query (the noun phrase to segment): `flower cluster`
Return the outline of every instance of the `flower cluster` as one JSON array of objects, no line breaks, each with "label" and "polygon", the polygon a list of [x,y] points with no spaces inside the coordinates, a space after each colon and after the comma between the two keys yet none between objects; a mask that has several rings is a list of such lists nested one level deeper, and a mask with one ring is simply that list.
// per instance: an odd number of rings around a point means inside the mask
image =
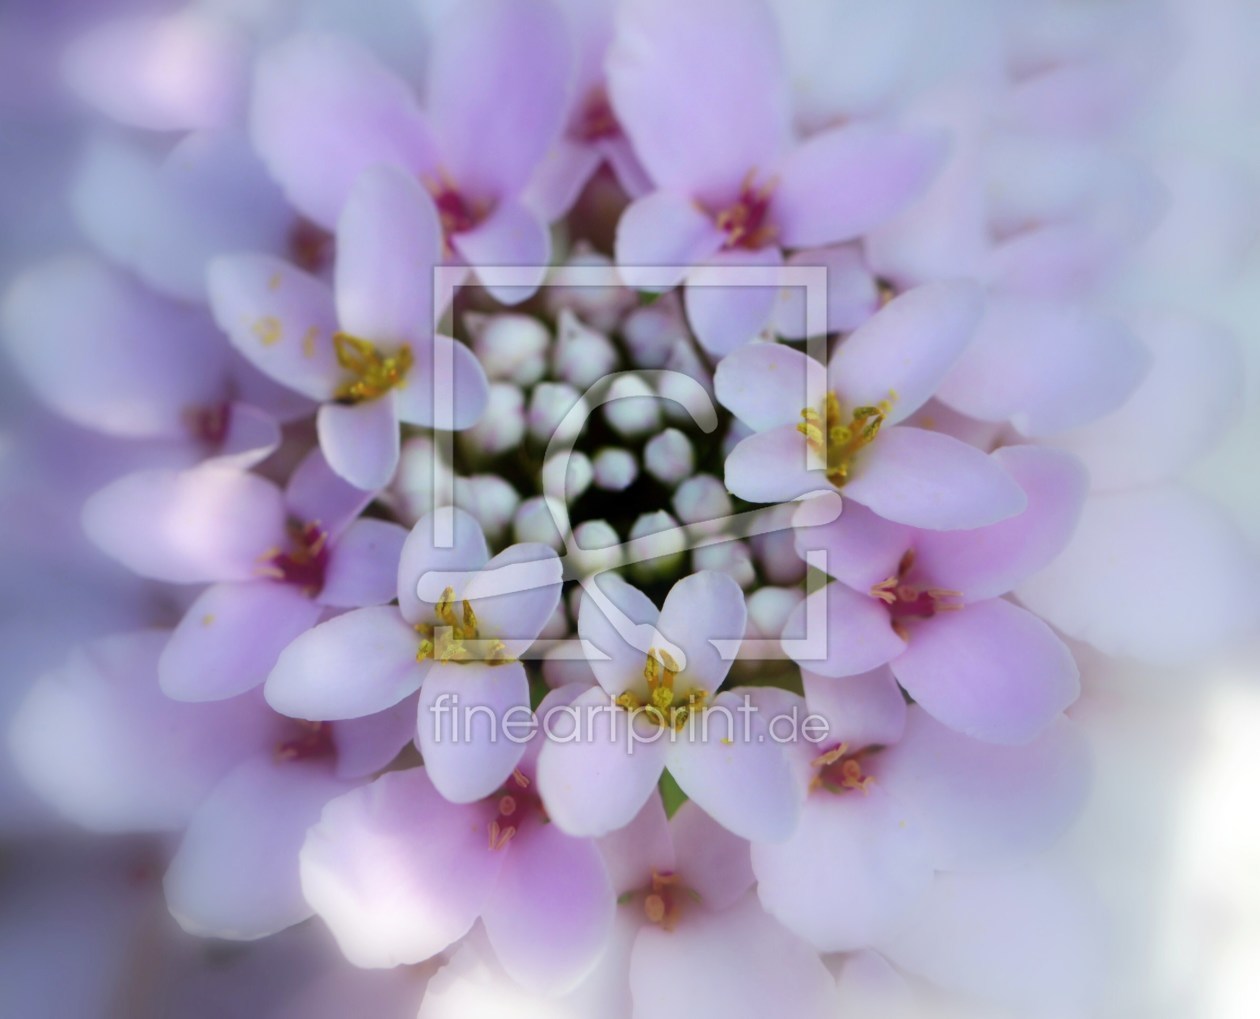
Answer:
[{"label": "flower cluster", "polygon": [[1174,479],[1218,438],[1241,402],[1230,337],[1192,318],[1120,302],[1114,279],[1140,255],[1162,212],[1158,178],[1114,143],[1149,94],[1160,54],[1135,6],[1036,1],[965,32],[929,0],[861,4],[784,0],[478,0],[366,10],[309,0],[294,4],[209,3],[95,28],[67,52],[68,79],[101,116],[76,166],[69,202],[89,246],[23,270],[3,299],[3,345],[16,372],[47,411],[26,438],[88,459],[46,484],[91,542],[67,552],[75,571],[142,578],[117,615],[39,677],[16,713],[10,743],[27,782],[64,814],[93,830],[162,833],[165,901],[190,933],[257,940],[318,917],[350,964],[414,975],[388,989],[418,1016],[833,1016],[858,996],[897,1002],[924,986],[1010,1005],[1070,1009],[1088,999],[1093,974],[1078,913],[1042,859],[1074,820],[1089,790],[1089,748],[1067,713],[1082,692],[1075,648],[1167,661],[1201,654],[1254,616],[1254,590],[1229,531]]}]

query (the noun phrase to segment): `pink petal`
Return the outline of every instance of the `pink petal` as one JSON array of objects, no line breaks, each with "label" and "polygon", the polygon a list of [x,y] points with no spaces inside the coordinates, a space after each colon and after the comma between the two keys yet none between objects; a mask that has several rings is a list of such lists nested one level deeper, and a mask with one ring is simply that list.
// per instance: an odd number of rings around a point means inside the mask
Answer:
[{"label": "pink petal", "polygon": [[925,529],[942,530],[981,527],[1013,516],[1025,509],[1027,500],[1022,490],[998,462],[977,449],[947,435],[904,425],[881,431],[873,444],[856,458],[851,476],[844,487],[844,494],[887,519]]},{"label": "pink petal", "polygon": [[778,166],[778,183],[771,196],[770,217],[777,227],[783,247],[796,248],[824,245],[855,239],[894,215],[922,193],[945,159],[945,141],[939,136],[876,129],[859,124],[826,129],[793,148]]},{"label": "pink petal", "polygon": [[88,257],[67,257],[38,266],[19,276],[3,300],[4,345],[25,382],[56,412],[85,427],[124,437],[187,436],[189,410],[222,402],[226,384],[226,365],[221,341],[203,317],[138,286],[123,275]]},{"label": "pink petal", "polygon": [[320,822],[311,829],[299,855],[302,890],[312,908],[327,922],[346,958],[355,965],[381,967],[415,963],[428,959],[464,936],[472,926],[490,894],[506,854],[489,849],[490,808],[481,804],[457,805],[446,802],[431,785],[422,767],[386,774],[369,785],[335,799],[326,806]]},{"label": "pink petal", "polygon": [[[442,429],[462,430],[476,424],[484,415],[488,400],[488,384],[482,367],[469,347],[439,333],[429,340],[412,344],[414,362],[406,380],[393,391],[398,417],[405,423]],[[439,393],[443,394],[449,403],[449,420],[438,421]]]},{"label": "pink petal", "polygon": [[803,434],[793,425],[783,425],[744,438],[727,457],[725,464],[725,484],[732,494],[751,502],[777,502],[795,499],[813,492],[834,490],[826,478],[821,459],[810,449]]},{"label": "pink petal", "polygon": [[174,699],[188,701],[220,700],[232,697],[263,684],[281,652],[295,638],[313,627],[319,618],[321,608],[308,595],[291,585],[264,580],[213,585],[205,590],[190,607],[171,635],[159,661],[158,673],[163,692]]},{"label": "pink petal", "polygon": [[[466,570],[470,578],[488,562],[489,555],[484,535],[475,518],[465,511],[456,507],[441,507],[420,517],[409,533],[403,547],[398,567],[397,584],[400,611],[408,623],[415,624],[435,621],[433,607],[438,597],[420,599],[417,589],[427,574]],[[437,547],[439,538],[445,541],[449,533],[451,547]],[[461,597],[465,584],[455,586],[454,596]]]},{"label": "pink petal", "polygon": [[421,638],[392,605],[355,610],[328,620],[294,640],[280,656],[266,682],[265,693],[268,701],[277,711],[295,718],[326,720],[356,718],[387,709],[418,689],[431,663],[416,659]]},{"label": "pink petal", "polygon": [[83,526],[89,537],[105,552],[140,575],[175,583],[190,583],[257,578],[264,556],[286,543],[284,508],[280,491],[270,482],[255,475],[210,463],[187,471],[147,471],[125,476],[90,497],[83,507]]},{"label": "pink petal", "polygon": [[676,870],[677,859],[673,843],[673,831],[660,796],[650,796],[641,809],[630,822],[600,838],[598,843],[613,889],[618,895],[646,888],[650,883],[653,871],[663,873]]},{"label": "pink petal", "polygon": [[891,424],[904,420],[921,407],[932,395],[970,339],[981,318],[984,292],[972,281],[956,280],[930,283],[905,292],[895,298],[840,344],[828,367],[828,376],[846,408],[876,404],[891,399],[892,409],[885,422]]},{"label": "pink petal", "polygon": [[897,684],[887,666],[869,672],[841,678],[824,677],[802,668],[802,678],[809,712],[819,715],[827,721],[828,737],[816,746],[821,752],[843,743],[854,751],[873,746],[896,744],[902,737],[906,725],[907,711],[905,701]]},{"label": "pink petal", "polygon": [[1089,485],[1088,475],[1074,456],[1050,449],[1031,446],[1009,446],[991,454],[1023,489],[1029,503],[1022,513],[986,527],[959,531],[923,531],[914,538],[915,556],[913,576],[925,579],[933,586],[960,591],[965,601],[978,601],[1003,594],[1051,563],[1068,544],[1079,520]]},{"label": "pink petal", "polygon": [[[834,677],[850,676],[868,672],[888,662],[903,651],[905,644],[892,628],[890,618],[884,603],[868,595],[856,592],[841,583],[832,583],[809,595],[795,608],[784,629],[785,650],[804,668],[821,676]],[[810,630],[808,621],[811,613],[822,614],[818,624]],[[806,640],[810,643],[802,649],[788,643],[789,637],[794,641]]]},{"label": "pink petal", "polygon": [[[699,263],[716,253],[723,243],[723,237],[710,216],[687,194],[663,190],[652,192],[632,202],[618,219],[615,244],[618,269],[627,286],[638,289],[660,291],[682,282],[689,267]],[[646,272],[636,273],[635,267],[643,267]]]},{"label": "pink petal", "polygon": [[[752,285],[730,271],[743,267],[775,268],[783,261],[778,248],[768,247],[753,251],[735,249],[714,254],[688,276],[684,292],[684,303],[688,320],[698,341],[705,350],[715,356],[725,355],[752,341],[765,329],[772,317],[780,290],[774,285]],[[774,276],[768,272],[763,278],[773,280]]]},{"label": "pink petal", "polygon": [[867,791],[817,792],[808,799],[795,834],[786,843],[753,845],[752,860],[761,902],[780,922],[822,952],[851,951],[869,946],[896,930],[932,882],[932,866],[913,815],[877,786]]},{"label": "pink petal", "polygon": [[334,472],[319,449],[315,447],[299,462],[290,475],[285,492],[285,500],[290,517],[304,524],[316,523],[333,538],[338,538],[372,500],[372,494],[350,484]]},{"label": "pink petal", "polygon": [[[629,691],[642,700],[649,694],[644,674],[649,646],[651,638],[637,632],[622,633],[617,627],[620,622],[602,609],[600,603],[588,590],[583,591],[578,614],[578,633],[581,640],[588,645],[587,660],[598,683],[612,698]],[[598,575],[591,581],[616,611],[625,616],[633,625],[641,627],[656,627],[660,612],[647,596],[622,579],[618,574],[609,572]]]},{"label": "pink petal", "polygon": [[[506,657],[519,657],[528,649],[555,612],[560,600],[563,567],[560,559],[550,547],[537,543],[517,543],[499,553],[468,581],[462,595],[464,601],[472,604],[476,613],[480,639],[492,641],[497,640],[504,642]],[[523,585],[525,589],[496,595],[494,590],[509,585]]]},{"label": "pink petal", "polygon": [[210,265],[207,278],[210,303],[215,320],[237,350],[265,375],[315,400],[331,399],[344,374],[337,362],[332,339],[338,328],[331,293],[325,283],[275,258],[261,254],[218,257]]},{"label": "pink petal", "polygon": [[393,762],[403,748],[413,743],[416,733],[416,708],[407,698],[392,707],[376,713],[358,718],[340,720],[330,726],[336,754],[335,770],[338,777],[345,779],[364,778],[372,775]]},{"label": "pink petal", "polygon": [[749,171],[759,168],[768,176],[787,140],[789,117],[786,75],[778,52],[776,27],[765,5],[749,0],[698,0],[682,8],[665,0],[635,0],[619,9],[615,39],[606,63],[610,97],[619,120],[655,185],[713,203],[732,202]]},{"label": "pink petal", "polygon": [[749,842],[723,827],[694,802],[689,800],[680,805],[668,825],[678,863],[676,869],[683,885],[698,895],[704,908],[713,911],[720,911],[735,905],[754,884]]},{"label": "pink petal", "polygon": [[390,392],[382,396],[352,404],[326,403],[320,407],[316,421],[321,449],[333,470],[352,484],[365,490],[374,491],[381,489],[391,480],[397,467],[400,451],[399,423],[394,393]]},{"label": "pink petal", "polygon": [[1080,692],[1079,673],[1069,650],[1047,625],[1031,613],[999,598],[967,605],[961,611],[944,613],[914,622],[906,651],[892,663],[892,670],[908,693],[937,720],[969,737],[1010,746],[1028,742],[1047,727],[1057,715],[1074,702]]},{"label": "pink petal", "polygon": [[[874,276],[856,245],[845,245],[794,252],[786,261],[787,267],[822,267],[827,270],[825,294],[825,328],[827,333],[851,331],[870,319],[879,307],[879,295]],[[803,339],[810,333],[808,316],[814,314],[812,293],[807,305],[806,288],[801,286],[785,286],[780,293],[772,324],[776,334],[786,339]]]},{"label": "pink petal", "polygon": [[938,398],[962,413],[988,421],[1011,421],[1027,436],[1049,435],[1079,426],[1117,408],[1133,392],[1151,361],[1140,340],[1119,322],[1093,314],[1072,303],[997,295],[990,298],[974,339],[938,387]]},{"label": "pink petal", "polygon": [[527,989],[559,994],[574,988],[594,967],[610,938],[615,905],[614,894],[602,860],[593,840],[572,838],[550,823],[520,832],[507,847],[507,857],[482,919],[496,956],[506,972]]},{"label": "pink petal", "polygon": [[658,622],[661,634],[683,652],[684,659],[677,662],[681,669],[676,681],[676,689],[692,688],[715,692],[729,672],[733,658],[725,658],[714,641],[737,643],[745,633],[747,616],[742,589],[729,575],[717,571],[705,570],[683,578],[672,587],[663,604]]},{"label": "pink petal", "polygon": [[354,608],[388,603],[396,596],[397,570],[407,531],[399,525],[375,519],[359,519],[349,526],[329,550],[324,585],[317,597],[319,604],[341,608]]},{"label": "pink petal", "polygon": [[279,422],[269,414],[236,401],[227,406],[227,431],[211,459],[227,467],[246,470],[267,459],[280,445],[283,438]]},{"label": "pink petal", "polygon": [[355,181],[365,169],[377,164],[390,164],[419,175],[436,166],[436,153],[427,124],[407,86],[377,62],[368,51],[347,40],[331,36],[299,35],[262,55],[257,66],[250,131],[259,154],[299,211],[327,229],[334,229]]},{"label": "pink petal", "polygon": [[418,702],[417,741],[431,783],[448,801],[467,804],[491,795],[509,778],[525,751],[525,742],[512,734],[526,735],[529,718],[529,683],[520,661],[495,666],[478,662],[452,663],[436,661],[426,676]]},{"label": "pink petal", "polygon": [[553,716],[538,759],[537,784],[549,817],[562,831],[577,837],[598,837],[629,823],[655,792],[669,746],[663,730],[638,713],[632,720],[629,712],[613,705],[610,695],[600,688],[592,688],[572,702],[571,713]]},{"label": "pink petal", "polygon": [[714,377],[715,392],[718,400],[742,422],[758,432],[801,423],[803,409],[812,405],[826,390],[825,367],[796,348],[776,343],[754,342],[741,347],[719,361]]},{"label": "pink petal", "polygon": [[571,209],[587,183],[600,166],[603,157],[595,146],[561,137],[554,144],[537,168],[523,197],[526,204],[537,212],[544,220],[555,221],[563,218]]},{"label": "pink petal", "polygon": [[[455,234],[451,239],[452,246],[478,276],[492,297],[505,304],[516,304],[532,296],[545,277],[551,258],[551,241],[547,226],[534,211],[523,204],[514,202],[501,202],[490,215],[473,229]],[[512,282],[499,282],[495,280],[493,269],[513,266]]]},{"label": "pink petal", "polygon": [[911,528],[887,520],[856,502],[845,502],[840,516],[827,523],[809,527],[797,526],[795,533],[795,548],[803,560],[810,551],[824,551],[827,559],[818,567],[857,592],[866,592],[885,579],[896,576],[902,556],[921,538]]},{"label": "pink petal", "polygon": [[1234,523],[1203,497],[1171,486],[1094,497],[1087,500],[1079,525],[1066,549],[1052,564],[1017,588],[1021,601],[1071,637],[1086,641],[1106,653],[1164,665],[1197,660],[1254,625],[1260,607],[1256,595],[1256,558]]},{"label": "pink petal", "polygon": [[442,45],[432,48],[428,70],[427,105],[442,153],[444,167],[459,188],[477,197],[506,198],[520,194],[562,127],[567,108],[574,57],[563,18],[553,6],[534,0],[476,0],[458,5],[438,25]]},{"label": "pink petal", "polygon": [[[673,932],[654,925],[644,926],[635,941],[629,972],[636,1016],[669,1019],[718,1015],[726,1019],[757,1019],[772,1015],[819,1017],[836,1015],[836,994],[833,980],[813,949],[763,912],[754,894],[750,893],[734,907],[716,913],[697,907],[684,916]],[[687,980],[661,980],[660,973],[686,972]]]},{"label": "pink petal", "polygon": [[169,909],[186,931],[204,936],[253,939],[273,934],[312,915],[303,896],[298,874],[298,855],[308,828],[317,821],[326,802],[350,788],[320,762],[278,762],[262,757],[248,760],[224,778],[194,814],[163,880]]},{"label": "pink petal", "polygon": [[912,811],[920,823],[935,867],[944,870],[983,868],[1025,858],[1050,847],[1067,829],[1082,808],[1090,785],[1090,755],[1085,739],[1073,723],[1062,717],[1056,718],[1037,738],[1019,747],[999,746],[970,739],[940,724],[918,706],[910,708],[903,740],[871,759],[870,770],[878,785]]},{"label": "pink petal", "polygon": [[369,168],[355,182],[337,223],[335,282],[337,313],[343,330],[387,349],[430,337],[434,326],[432,302],[434,268],[442,259],[442,235],[435,206],[416,178],[397,166],[385,164]]}]

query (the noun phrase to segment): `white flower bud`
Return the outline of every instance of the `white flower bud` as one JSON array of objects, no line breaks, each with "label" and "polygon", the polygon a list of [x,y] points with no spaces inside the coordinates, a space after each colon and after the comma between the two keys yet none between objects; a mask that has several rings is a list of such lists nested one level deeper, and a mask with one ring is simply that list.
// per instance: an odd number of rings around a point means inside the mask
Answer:
[{"label": "white flower bud", "polygon": [[762,587],[748,595],[746,601],[748,616],[746,637],[775,640],[782,636],[787,620],[804,595],[799,589],[784,587]]},{"label": "white flower bud", "polygon": [[599,488],[610,491],[623,491],[633,483],[638,473],[638,463],[634,455],[627,450],[616,447],[605,447],[597,452],[593,461],[594,483]]},{"label": "white flower bud", "polygon": [[493,457],[521,444],[525,433],[525,401],[523,392],[516,384],[508,382],[495,382],[490,385],[486,410],[480,421],[472,427],[457,434],[462,449],[477,458]]},{"label": "white flower bud", "polygon": [[649,304],[635,309],[626,316],[621,326],[621,334],[635,366],[643,368],[659,368],[664,366],[675,343],[681,340],[685,341],[689,335],[677,297],[673,294],[666,294]]},{"label": "white flower bud", "polygon": [[583,521],[573,531],[574,542],[577,547],[570,555],[582,576],[615,568],[622,563],[622,549],[619,534],[605,521],[601,520]]},{"label": "white flower bud", "polygon": [[650,386],[642,379],[634,375],[627,375],[619,378],[613,383],[609,392],[610,400],[603,405],[603,413],[610,426],[621,435],[627,437],[641,436],[654,431],[660,426],[660,413],[659,402]]},{"label": "white flower bud", "polygon": [[747,546],[741,541],[734,540],[710,545],[694,549],[692,553],[692,565],[695,570],[714,570],[728,574],[743,588],[749,588],[756,580],[756,572]]},{"label": "white flower bud", "polygon": [[693,533],[706,534],[717,533],[723,525],[722,519],[732,513],[733,507],[731,499],[723,483],[714,475],[700,474],[686,479],[678,487],[672,500],[674,509],[680,520],[689,525]]},{"label": "white flower bud", "polygon": [[683,433],[672,427],[650,438],[644,449],[644,462],[646,470],[664,484],[672,487],[692,474],[694,467],[694,453],[691,443]]},{"label": "white flower bud", "polygon": [[563,548],[563,543],[552,514],[543,496],[535,496],[523,501],[518,508],[513,519],[513,534],[516,542],[540,542],[560,552]]},{"label": "white flower bud", "polygon": [[464,478],[456,478],[454,503],[475,517],[490,541],[495,542],[502,538],[512,520],[520,502],[520,498],[514,487],[501,477],[487,474]]},{"label": "white flower bud", "polygon": [[450,470],[442,467],[443,462],[436,443],[430,436],[415,436],[407,439],[401,446],[399,465],[392,487],[393,502],[404,522],[412,523],[437,507],[451,505],[453,501]]},{"label": "white flower bud", "polygon": [[684,340],[676,343],[671,351],[665,367],[669,373],[657,382],[658,393],[664,398],[661,403],[662,412],[667,419],[683,424],[694,425],[694,421],[686,408],[686,401],[691,400],[695,382],[699,382],[712,397],[714,393],[712,375],[710,370],[694,347],[689,341]]},{"label": "white flower bud", "polygon": [[569,632],[569,625],[568,616],[563,602],[558,602],[556,607],[539,634],[540,639],[560,639],[566,637]]},{"label": "white flower bud", "polygon": [[530,386],[543,377],[546,370],[546,357],[551,340],[548,330],[541,322],[527,315],[516,313],[487,315],[470,312],[464,316],[464,322],[472,338],[472,347],[489,379],[510,381],[522,386]]},{"label": "white flower bud", "polygon": [[673,572],[680,566],[686,545],[686,538],[671,515],[664,511],[658,511],[640,516],[631,528],[630,539],[636,544],[631,550],[640,561],[631,564],[630,569],[638,579],[649,580]]},{"label": "white flower bud", "polygon": [[[542,289],[544,305],[553,316],[561,316],[565,310],[571,310],[594,328],[606,332],[611,331],[626,311],[632,308],[637,300],[635,293],[623,285],[618,271],[609,257],[593,250],[588,244],[578,243],[561,268],[552,271],[549,284]],[[562,281],[566,267],[574,267],[582,270],[581,285],[565,285]]]},{"label": "white flower bud", "polygon": [[585,422],[584,417],[577,417],[577,424],[562,430],[561,423],[574,405],[580,402],[582,398],[577,390],[565,383],[544,382],[536,386],[532,391],[527,419],[530,435],[543,444],[549,443],[554,436],[564,439],[564,432],[578,433]]},{"label": "white flower bud", "polygon": [[750,540],[755,559],[760,566],[764,577],[770,584],[789,585],[797,583],[805,576],[806,565],[795,550],[795,532],[791,526],[794,510],[790,505],[779,509],[772,510],[779,529],[753,536]]},{"label": "white flower bud", "polygon": [[575,451],[567,458],[567,476],[563,479],[558,476],[561,469],[565,468],[565,460],[561,457],[554,457],[542,466],[542,480],[545,492],[563,491],[567,503],[572,504],[586,492],[593,479],[594,469],[589,458],[580,451]]},{"label": "white flower bud", "polygon": [[567,309],[560,312],[557,331],[557,343],[553,356],[554,376],[584,391],[600,379],[616,370],[619,358],[616,348],[608,337],[588,327]]}]

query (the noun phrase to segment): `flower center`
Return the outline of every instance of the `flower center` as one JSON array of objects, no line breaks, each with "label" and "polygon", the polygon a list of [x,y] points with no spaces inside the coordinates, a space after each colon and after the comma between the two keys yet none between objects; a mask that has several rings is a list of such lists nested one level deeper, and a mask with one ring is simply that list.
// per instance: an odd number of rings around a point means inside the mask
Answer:
[{"label": "flower center", "polygon": [[195,439],[207,446],[214,448],[221,446],[225,440],[231,423],[231,405],[225,401],[216,404],[190,408],[184,413],[184,420],[189,431]]},{"label": "flower center", "polygon": [[331,263],[335,241],[333,235],[316,224],[304,218],[298,218],[289,231],[288,242],[291,260],[302,269],[311,273],[319,273]]},{"label": "flower center", "polygon": [[331,723],[320,721],[294,720],[298,730],[294,736],[281,742],[276,749],[275,756],[278,761],[296,761],[327,758],[335,756],[336,750]]},{"label": "flower center", "polygon": [[796,428],[804,435],[809,447],[826,462],[826,479],[839,489],[848,479],[853,461],[858,452],[873,442],[891,409],[895,394],[876,405],[855,407],[847,419],[835,392],[828,392],[823,414],[812,408],[806,408],[801,411],[802,422]]},{"label": "flower center", "polygon": [[455,662],[482,661],[490,665],[501,665],[514,661],[507,653],[506,645],[500,640],[483,641],[479,634],[478,622],[472,604],[466,600],[460,602],[461,611],[456,613],[453,587],[446,587],[435,608],[435,613],[439,621],[437,625],[422,623],[415,626],[424,638],[417,652],[417,661],[430,659],[442,662]]},{"label": "flower center", "polygon": [[409,347],[404,345],[393,355],[384,355],[370,342],[343,332],[338,332],[332,337],[338,363],[348,374],[348,379],[339,386],[335,394],[336,399],[345,403],[357,403],[378,398],[390,390],[402,386],[413,363],[413,356]]},{"label": "flower center", "polygon": [[754,173],[750,171],[741,187],[739,195],[733,204],[718,212],[714,218],[717,227],[726,234],[724,249],[744,248],[751,250],[760,249],[773,241],[777,233],[775,227],[767,222],[770,198],[777,181],[773,180],[759,186],[755,184]]},{"label": "flower center", "polygon": [[440,178],[425,178],[421,181],[432,197],[438,214],[444,237],[449,242],[451,236],[474,229],[484,220],[491,210],[487,203],[469,199],[443,174]]},{"label": "flower center", "polygon": [[261,575],[296,586],[310,596],[318,595],[324,585],[328,560],[327,535],[318,522],[303,524],[291,520],[287,527],[291,545],[287,551],[278,549],[266,555],[258,571]]},{"label": "flower center", "polygon": [[490,849],[495,850],[503,849],[520,831],[523,825],[532,818],[547,820],[540,798],[532,789],[530,780],[519,769],[515,769],[500,793],[497,805],[498,812],[488,825]]},{"label": "flower center", "polygon": [[693,890],[681,884],[679,876],[675,872],[653,870],[651,880],[647,889],[637,892],[629,892],[618,900],[619,904],[624,904],[642,896],[642,909],[647,920],[667,931],[673,931],[683,912],[683,900],[689,898],[696,903],[700,902],[700,896]]},{"label": "flower center", "polygon": [[652,648],[648,651],[643,674],[648,686],[648,696],[646,703],[628,690],[617,698],[617,704],[632,712],[643,710],[650,719],[662,727],[668,727],[677,731],[683,728],[690,717],[704,709],[708,691],[693,688],[684,694],[675,690],[675,682],[679,669],[676,662],[669,653],[663,649]]},{"label": "flower center", "polygon": [[811,789],[822,788],[833,794],[840,794],[852,791],[859,791],[866,795],[874,779],[863,772],[860,753],[850,754],[847,744],[842,743],[815,758],[811,763],[816,772],[811,782]]},{"label": "flower center", "polygon": [[617,136],[622,132],[611,105],[606,91],[601,85],[590,91],[583,102],[575,120],[571,135],[579,141],[590,142]]},{"label": "flower center", "polygon": [[897,573],[874,585],[869,592],[872,596],[884,602],[888,608],[893,628],[903,639],[907,639],[906,620],[930,618],[939,612],[962,610],[961,592],[944,588],[922,587],[907,579],[913,568],[915,559],[914,550],[907,550],[899,563]]}]

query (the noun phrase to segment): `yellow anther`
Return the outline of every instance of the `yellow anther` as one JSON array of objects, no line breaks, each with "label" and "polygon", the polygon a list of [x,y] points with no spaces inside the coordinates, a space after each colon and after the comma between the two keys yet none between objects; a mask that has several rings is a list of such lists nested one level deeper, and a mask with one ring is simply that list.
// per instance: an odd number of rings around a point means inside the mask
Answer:
[{"label": "yellow anther", "polygon": [[797,430],[804,435],[809,446],[826,463],[826,478],[837,487],[842,486],[848,479],[853,460],[860,450],[873,441],[890,413],[895,394],[875,405],[858,406],[846,419],[836,393],[828,392],[823,415],[813,408],[803,408]]},{"label": "yellow anther", "polygon": [[343,332],[339,332],[333,335],[333,344],[338,363],[351,377],[335,391],[336,398],[344,402],[355,403],[377,398],[392,389],[403,385],[414,360],[410,347],[404,345],[393,355],[384,355],[370,342]]}]

